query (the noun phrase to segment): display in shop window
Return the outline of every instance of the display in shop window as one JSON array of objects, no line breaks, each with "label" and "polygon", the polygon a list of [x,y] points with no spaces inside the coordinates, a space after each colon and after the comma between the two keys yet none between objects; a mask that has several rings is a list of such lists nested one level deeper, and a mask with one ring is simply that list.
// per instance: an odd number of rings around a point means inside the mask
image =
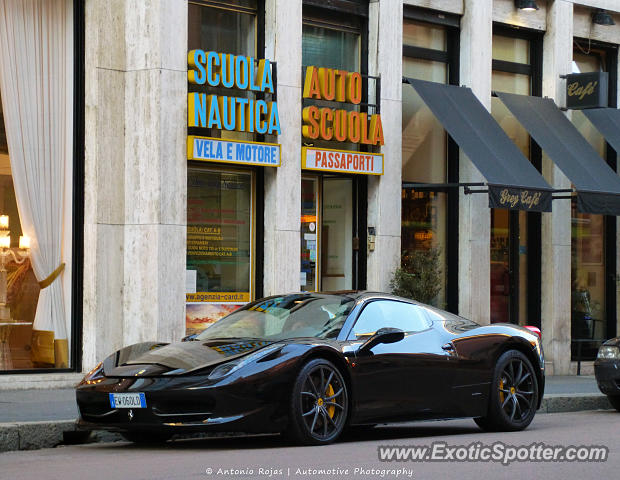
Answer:
[{"label": "display in shop window", "polygon": [[252,294],[253,256],[253,172],[232,172],[189,168],[188,173],[188,203],[186,296],[187,306],[186,328],[188,333],[194,333],[203,326],[215,321],[225,314],[250,301]]}]

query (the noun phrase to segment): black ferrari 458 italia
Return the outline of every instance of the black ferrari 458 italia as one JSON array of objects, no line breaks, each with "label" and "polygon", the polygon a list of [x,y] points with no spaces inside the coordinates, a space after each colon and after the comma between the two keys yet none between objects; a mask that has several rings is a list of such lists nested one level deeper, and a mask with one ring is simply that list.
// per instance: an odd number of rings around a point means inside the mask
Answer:
[{"label": "black ferrari 458 italia", "polygon": [[177,433],[204,431],[253,432],[281,432],[300,444],[325,444],[336,440],[344,429],[352,426],[435,418],[472,417],[484,430],[519,430],[528,427],[540,405],[544,389],[544,361],[540,338],[528,329],[504,323],[484,326],[424,304],[380,293],[358,292],[298,293],[269,297],[253,302],[219,320],[199,334],[178,343],[141,343],[116,351],[87,374],[76,390],[82,428],[118,431],[130,441],[162,441]]}]

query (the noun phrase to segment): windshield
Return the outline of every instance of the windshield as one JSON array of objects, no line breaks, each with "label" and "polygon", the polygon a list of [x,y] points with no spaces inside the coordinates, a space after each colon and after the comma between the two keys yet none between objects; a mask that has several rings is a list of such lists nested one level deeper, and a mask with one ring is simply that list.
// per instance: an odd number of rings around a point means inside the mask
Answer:
[{"label": "windshield", "polygon": [[279,297],[274,297],[247,305],[214,323],[197,336],[197,340],[220,338],[253,338],[271,340],[275,341],[290,338],[308,337],[329,338],[336,338],[355,303],[354,299],[346,296],[311,294],[293,294]]}]

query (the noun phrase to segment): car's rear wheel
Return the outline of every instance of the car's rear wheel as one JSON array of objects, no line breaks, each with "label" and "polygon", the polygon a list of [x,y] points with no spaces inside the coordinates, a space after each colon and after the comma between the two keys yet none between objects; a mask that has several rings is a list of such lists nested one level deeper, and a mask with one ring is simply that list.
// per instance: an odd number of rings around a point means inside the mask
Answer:
[{"label": "car's rear wheel", "polygon": [[172,433],[158,432],[143,432],[140,431],[136,432],[122,432],[121,435],[127,440],[131,442],[142,444],[151,444],[164,443],[172,437]]},{"label": "car's rear wheel", "polygon": [[334,364],[324,359],[313,359],[303,366],[297,377],[292,392],[290,404],[288,437],[297,443],[312,445],[328,444],[336,440],[343,431],[348,416],[348,390],[342,374]]},{"label": "car's rear wheel", "polygon": [[620,412],[620,396],[608,396],[609,401],[612,406],[618,411]]},{"label": "car's rear wheel", "polygon": [[487,416],[474,419],[483,430],[496,431],[515,431],[525,429],[531,422],[535,415],[538,404],[538,384],[535,372],[531,363],[523,353],[515,350],[510,350],[501,355],[496,365],[492,382]]}]

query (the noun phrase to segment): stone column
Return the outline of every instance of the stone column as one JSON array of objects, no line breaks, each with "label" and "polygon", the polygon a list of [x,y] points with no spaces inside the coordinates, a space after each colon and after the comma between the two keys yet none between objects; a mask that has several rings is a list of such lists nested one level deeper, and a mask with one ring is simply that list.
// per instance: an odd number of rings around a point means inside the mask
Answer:
[{"label": "stone column", "polygon": [[265,168],[264,296],[280,293],[300,290],[300,223],[301,201],[301,106],[302,0],[265,0],[265,34],[266,46],[265,57],[277,63],[277,97],[281,128],[281,133],[276,141],[281,144],[282,157],[280,168]]},{"label": "stone column", "polygon": [[[542,213],[542,320],[543,347],[545,351],[548,375],[568,374],[570,369],[571,304],[571,204],[569,200],[555,200],[553,204],[552,213]],[[565,106],[565,81],[559,76],[571,73],[573,25],[573,8],[572,3],[556,0],[547,5],[547,30],[544,37],[543,52],[543,96],[552,98],[558,106]],[[558,189],[570,188],[571,183],[555,164],[543,154],[543,176],[552,187]]]},{"label": "stone column", "polygon": [[87,0],[85,7],[86,40],[85,105],[85,173],[83,362],[85,370],[119,347],[141,341],[156,340],[177,341],[184,333],[185,296],[187,164],[186,158],[187,26],[187,0],[112,0],[104,2]]},{"label": "stone column", "polygon": [[[459,191],[459,269],[458,273],[459,295],[459,314],[482,324],[490,324],[490,213],[487,196],[483,194],[464,195],[462,187]],[[460,61],[460,84],[469,87],[485,107],[490,111],[491,105],[492,39],[492,0],[464,0],[464,14],[461,20]],[[459,161],[459,174],[460,182],[485,182],[484,178],[466,155],[461,153]]]},{"label": "stone column", "polygon": [[367,267],[367,286],[368,290],[389,291],[389,281],[394,270],[400,265],[401,231],[402,137],[402,40],[403,8],[401,0],[384,0],[369,3],[369,75],[381,75],[380,110],[385,140],[380,152],[384,154],[384,175],[379,177],[371,176],[368,181],[368,227],[375,227],[376,239],[374,252],[368,252]]}]

